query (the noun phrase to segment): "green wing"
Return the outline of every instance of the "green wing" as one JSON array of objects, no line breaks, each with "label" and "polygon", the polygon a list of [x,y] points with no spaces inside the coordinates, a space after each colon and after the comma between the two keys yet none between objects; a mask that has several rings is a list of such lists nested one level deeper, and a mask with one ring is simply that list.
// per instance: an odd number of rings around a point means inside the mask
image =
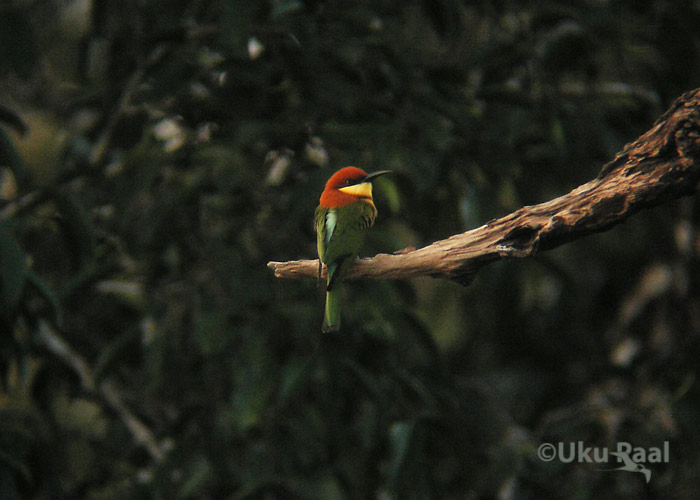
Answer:
[{"label": "green wing", "polygon": [[318,207],[315,214],[315,223],[317,234],[317,243],[320,260],[328,266],[328,282],[327,289],[331,290],[337,281],[341,279],[358,253],[364,241],[367,230],[373,225],[376,215],[376,210],[373,205],[362,201],[334,209],[329,209]]},{"label": "green wing", "polygon": [[318,278],[318,282],[321,279],[322,263],[325,262],[325,249],[327,245],[326,238],[328,233],[325,222],[329,209],[323,207],[319,205],[316,209],[314,215],[314,228],[317,234],[317,252],[319,257]]}]

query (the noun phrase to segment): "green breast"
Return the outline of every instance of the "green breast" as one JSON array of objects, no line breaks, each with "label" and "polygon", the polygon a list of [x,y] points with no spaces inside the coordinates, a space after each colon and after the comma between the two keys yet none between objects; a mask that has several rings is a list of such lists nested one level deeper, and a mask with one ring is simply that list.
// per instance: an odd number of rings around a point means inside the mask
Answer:
[{"label": "green breast", "polygon": [[315,224],[317,232],[317,243],[319,256],[322,262],[326,264],[333,273],[339,275],[336,279],[340,278],[351,264],[357,255],[364,241],[366,232],[374,223],[376,215],[376,210],[373,204],[364,201],[360,201],[355,203],[334,209],[328,209],[318,206],[315,216]]}]

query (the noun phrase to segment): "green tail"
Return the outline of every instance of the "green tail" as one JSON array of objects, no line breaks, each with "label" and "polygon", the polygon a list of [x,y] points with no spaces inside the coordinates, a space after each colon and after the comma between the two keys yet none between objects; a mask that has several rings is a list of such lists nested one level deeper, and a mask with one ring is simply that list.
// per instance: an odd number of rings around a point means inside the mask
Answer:
[{"label": "green tail", "polygon": [[323,333],[330,332],[334,332],[340,330],[340,291],[339,287],[335,287],[335,289],[326,293],[326,300],[324,317],[322,329]]}]

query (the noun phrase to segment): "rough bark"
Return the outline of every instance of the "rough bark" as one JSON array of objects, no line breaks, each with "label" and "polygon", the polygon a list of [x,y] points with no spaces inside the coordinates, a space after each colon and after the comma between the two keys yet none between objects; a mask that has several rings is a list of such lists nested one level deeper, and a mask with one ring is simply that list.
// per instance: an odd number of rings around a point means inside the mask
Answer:
[{"label": "rough bark", "polygon": [[[525,258],[593,233],[605,231],[622,222],[642,209],[659,205],[671,200],[697,192],[700,179],[700,88],[679,97],[645,134],[625,146],[612,161],[603,166],[597,177],[562,196],[544,203],[525,207],[475,229],[438,241],[419,249],[408,249],[392,255],[379,254],[372,258],[359,259],[344,278],[402,279],[424,275],[449,279],[465,285],[469,284],[478,270],[488,263],[505,258]],[[317,277],[318,263],[315,259],[267,263],[278,278]]]}]

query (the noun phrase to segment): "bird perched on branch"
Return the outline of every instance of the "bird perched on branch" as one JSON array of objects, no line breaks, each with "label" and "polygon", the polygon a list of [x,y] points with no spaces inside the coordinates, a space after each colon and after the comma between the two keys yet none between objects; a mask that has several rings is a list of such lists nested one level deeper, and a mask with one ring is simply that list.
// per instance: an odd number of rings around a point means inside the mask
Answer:
[{"label": "bird perched on branch", "polygon": [[368,174],[357,167],[345,167],[330,177],[321,196],[319,205],[315,211],[315,227],[317,234],[317,244],[319,259],[319,281],[321,276],[322,263],[327,265],[326,300],[322,331],[326,332],[337,331],[340,327],[340,306],[339,285],[343,277],[355,259],[364,241],[367,230],[373,225],[378,212],[373,202],[371,181],[391,171],[380,171]]}]

